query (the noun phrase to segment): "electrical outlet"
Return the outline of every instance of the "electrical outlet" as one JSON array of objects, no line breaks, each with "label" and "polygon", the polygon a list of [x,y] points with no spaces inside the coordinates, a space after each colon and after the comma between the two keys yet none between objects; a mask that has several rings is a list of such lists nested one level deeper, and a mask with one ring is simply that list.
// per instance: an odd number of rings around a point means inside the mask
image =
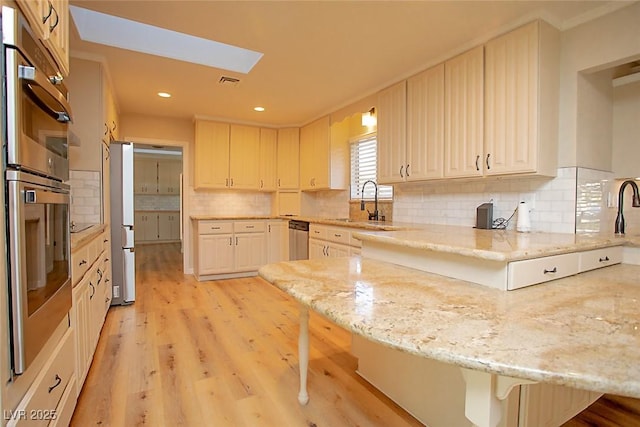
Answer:
[{"label": "electrical outlet", "polygon": [[113,297],[115,298],[119,298],[120,294],[119,286],[114,286],[113,289]]},{"label": "electrical outlet", "polygon": [[607,195],[607,207],[610,208],[617,208],[617,199],[615,195],[610,192],[608,192]]}]

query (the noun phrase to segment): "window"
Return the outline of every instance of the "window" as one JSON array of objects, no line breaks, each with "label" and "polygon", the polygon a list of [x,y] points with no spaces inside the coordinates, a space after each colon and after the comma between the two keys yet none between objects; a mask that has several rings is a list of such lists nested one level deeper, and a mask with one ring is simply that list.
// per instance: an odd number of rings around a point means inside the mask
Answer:
[{"label": "window", "polygon": [[[376,134],[369,134],[351,143],[351,184],[350,189],[351,199],[359,199],[363,198],[362,187],[367,180],[371,180],[377,183],[376,169],[377,165],[377,143]],[[388,185],[378,185],[378,199],[387,199],[391,200],[393,196],[393,187]],[[373,200],[375,196],[375,186],[370,184],[366,186],[364,193],[364,199]]]}]

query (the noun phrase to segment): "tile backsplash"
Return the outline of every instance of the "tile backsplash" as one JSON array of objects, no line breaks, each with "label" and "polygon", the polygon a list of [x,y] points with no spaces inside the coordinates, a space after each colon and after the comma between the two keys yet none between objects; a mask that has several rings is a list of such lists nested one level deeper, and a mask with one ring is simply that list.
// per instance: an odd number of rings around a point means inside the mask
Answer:
[{"label": "tile backsplash", "polygon": [[147,195],[135,194],[134,200],[135,210],[148,210],[171,211],[176,211],[180,210],[180,197],[171,195]]},{"label": "tile backsplash", "polygon": [[[467,226],[474,226],[476,219],[476,207],[483,203],[493,202],[493,219],[500,218],[508,219],[514,212],[521,200],[529,202],[531,209],[530,215],[532,231],[568,233],[574,233],[576,222],[576,167],[559,168],[555,178],[526,177],[497,179],[493,178],[476,181],[442,181],[426,183],[408,183],[394,186],[394,199],[393,220],[399,222],[424,223]],[[508,224],[508,229],[515,229],[516,221],[515,214]]]},{"label": "tile backsplash", "polygon": [[249,215],[266,216],[271,215],[272,199],[272,193],[230,191],[226,190],[214,191],[195,191],[191,187],[186,197],[189,197],[190,215],[209,215],[225,217],[229,216],[245,216]]},{"label": "tile backsplash", "polygon": [[100,171],[69,170],[69,181],[67,181],[71,188],[71,197],[70,220],[77,224],[86,224],[84,223],[97,224],[101,222],[101,188]]}]

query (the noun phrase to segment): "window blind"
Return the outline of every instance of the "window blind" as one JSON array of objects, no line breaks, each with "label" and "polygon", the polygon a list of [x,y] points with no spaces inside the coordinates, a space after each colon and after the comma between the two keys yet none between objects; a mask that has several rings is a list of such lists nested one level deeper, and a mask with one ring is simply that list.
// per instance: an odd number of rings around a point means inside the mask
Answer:
[{"label": "window blind", "polygon": [[[364,190],[364,196],[362,193],[362,187],[366,181],[371,180],[377,183],[377,140],[375,135],[369,135],[366,137],[356,141],[351,144],[351,185],[350,187],[351,199],[374,199],[375,195],[375,186],[369,183]],[[378,199],[392,199],[393,195],[393,187],[386,185],[378,185]]]}]

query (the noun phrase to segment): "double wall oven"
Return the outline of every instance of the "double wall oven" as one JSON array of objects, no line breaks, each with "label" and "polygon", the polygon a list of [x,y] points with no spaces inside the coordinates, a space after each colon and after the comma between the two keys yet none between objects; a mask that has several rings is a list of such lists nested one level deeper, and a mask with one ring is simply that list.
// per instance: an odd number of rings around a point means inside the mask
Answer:
[{"label": "double wall oven", "polygon": [[71,116],[66,88],[53,60],[38,39],[33,36],[25,20],[18,10],[3,5],[2,18],[4,101],[3,111],[4,187],[6,202],[7,238],[12,359],[13,374],[23,374],[70,311],[72,299],[70,269],[70,237],[69,222],[70,188],[65,182],[69,176],[67,137],[68,126]]}]

